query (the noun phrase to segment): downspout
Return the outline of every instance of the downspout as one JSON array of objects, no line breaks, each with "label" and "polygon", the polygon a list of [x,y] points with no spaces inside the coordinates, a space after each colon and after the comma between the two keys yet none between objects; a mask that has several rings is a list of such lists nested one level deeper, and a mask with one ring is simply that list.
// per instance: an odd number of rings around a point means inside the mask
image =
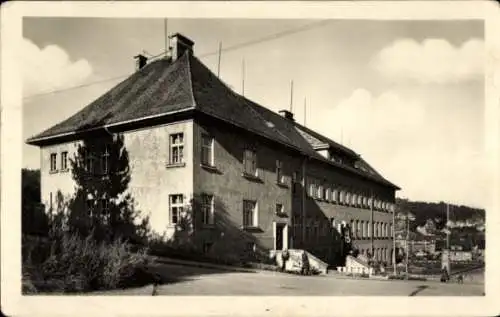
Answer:
[{"label": "downspout", "polygon": [[302,211],[302,229],[301,246],[304,250],[305,243],[306,223],[306,201],[307,197],[306,178],[306,168],[307,156],[304,156],[304,158],[302,162],[302,178],[301,182],[302,186]]}]

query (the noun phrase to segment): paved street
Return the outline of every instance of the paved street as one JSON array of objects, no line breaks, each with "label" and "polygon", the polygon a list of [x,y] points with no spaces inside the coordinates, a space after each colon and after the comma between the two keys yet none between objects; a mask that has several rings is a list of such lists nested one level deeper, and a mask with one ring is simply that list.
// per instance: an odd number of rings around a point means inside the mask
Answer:
[{"label": "paved street", "polygon": [[[463,284],[450,283],[446,284],[434,281],[411,281],[351,279],[332,274],[327,276],[300,276],[271,272],[260,272],[256,273],[220,271],[213,269],[198,268],[176,265],[161,264],[156,266],[155,270],[162,275],[165,283],[159,286],[157,295],[296,295],[334,295],[339,296],[343,295],[402,296],[433,296],[437,295],[452,296],[481,296],[485,288],[480,277],[476,277],[473,281],[468,280]],[[131,294],[151,295],[152,286],[148,286],[138,289],[132,289],[121,291],[105,292],[115,294]]]}]

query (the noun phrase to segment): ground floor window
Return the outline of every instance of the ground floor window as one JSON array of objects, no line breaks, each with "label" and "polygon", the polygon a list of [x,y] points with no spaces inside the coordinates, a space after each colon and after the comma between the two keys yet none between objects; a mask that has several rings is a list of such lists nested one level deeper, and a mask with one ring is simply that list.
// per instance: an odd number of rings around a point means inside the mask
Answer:
[{"label": "ground floor window", "polygon": [[172,225],[173,224],[177,224],[179,222],[180,216],[183,210],[183,195],[181,194],[174,194],[169,196],[170,219]]},{"label": "ground floor window", "polygon": [[213,225],[214,223],[214,195],[202,194],[201,199],[202,222],[205,225]]},{"label": "ground floor window", "polygon": [[254,227],[258,227],[257,203],[256,201],[250,200],[243,200],[243,227],[245,228]]}]

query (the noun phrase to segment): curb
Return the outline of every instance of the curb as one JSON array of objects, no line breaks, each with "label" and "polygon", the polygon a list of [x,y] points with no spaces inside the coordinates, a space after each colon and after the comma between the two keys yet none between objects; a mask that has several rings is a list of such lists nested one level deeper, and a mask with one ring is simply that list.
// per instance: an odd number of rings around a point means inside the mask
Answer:
[{"label": "curb", "polygon": [[157,263],[170,264],[188,266],[193,267],[204,268],[224,270],[224,271],[243,272],[257,273],[262,270],[250,269],[251,268],[234,267],[214,264],[204,262],[200,262],[181,260],[176,259],[168,258],[154,256],[150,258]]}]

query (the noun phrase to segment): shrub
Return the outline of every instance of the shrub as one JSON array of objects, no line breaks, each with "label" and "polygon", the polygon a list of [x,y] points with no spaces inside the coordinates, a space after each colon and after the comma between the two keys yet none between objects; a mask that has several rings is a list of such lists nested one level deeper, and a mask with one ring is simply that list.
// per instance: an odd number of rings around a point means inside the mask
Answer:
[{"label": "shrub", "polygon": [[[113,289],[119,287],[125,287],[129,282],[133,281],[139,270],[143,271],[147,263],[146,250],[142,249],[135,253],[131,253],[130,246],[124,241],[116,240],[110,243],[103,242],[97,243],[90,235],[84,238],[76,234],[62,234],[59,240],[54,240],[50,246],[40,243],[32,248],[32,252],[46,252],[45,248],[50,248],[49,256],[40,263],[25,263],[23,275],[23,293],[33,293],[37,291],[79,292],[103,289]],[[152,281],[152,276],[149,281],[142,281],[146,283]]]}]

